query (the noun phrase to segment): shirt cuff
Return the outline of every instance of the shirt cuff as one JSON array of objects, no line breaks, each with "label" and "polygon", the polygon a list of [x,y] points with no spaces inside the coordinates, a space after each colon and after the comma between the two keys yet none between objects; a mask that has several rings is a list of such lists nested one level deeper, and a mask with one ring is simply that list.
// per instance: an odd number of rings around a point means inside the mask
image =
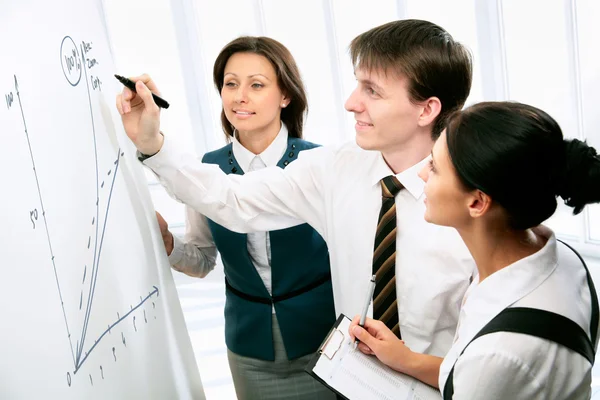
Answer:
[{"label": "shirt cuff", "polygon": [[173,266],[174,266],[179,263],[182,259],[184,255],[184,245],[182,241],[175,235],[173,233],[173,249],[171,253],[168,257],[169,263]]},{"label": "shirt cuff", "polygon": [[[150,155],[141,153],[139,150],[136,153],[136,155],[139,161],[142,162],[147,159],[153,156],[159,152],[157,152],[155,153]],[[160,135],[163,136],[163,143],[164,141],[164,135],[163,133],[159,131]],[[160,152],[160,149],[159,150]]]}]

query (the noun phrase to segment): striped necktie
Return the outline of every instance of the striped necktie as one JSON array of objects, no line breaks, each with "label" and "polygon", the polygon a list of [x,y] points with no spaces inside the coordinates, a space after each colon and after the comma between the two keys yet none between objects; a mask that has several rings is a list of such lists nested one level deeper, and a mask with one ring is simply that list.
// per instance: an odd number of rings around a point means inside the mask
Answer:
[{"label": "striped necktie", "polygon": [[376,277],[376,284],[373,299],[374,318],[383,322],[400,338],[396,288],[395,266],[396,252],[396,213],[395,196],[403,187],[395,176],[389,176],[381,179],[382,195],[382,204],[378,222],[375,240],[373,262],[373,273]]}]

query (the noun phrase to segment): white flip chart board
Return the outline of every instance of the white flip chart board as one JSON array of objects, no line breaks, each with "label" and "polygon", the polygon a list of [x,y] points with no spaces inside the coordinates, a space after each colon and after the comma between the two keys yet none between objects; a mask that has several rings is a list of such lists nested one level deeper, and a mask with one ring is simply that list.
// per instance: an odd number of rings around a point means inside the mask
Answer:
[{"label": "white flip chart board", "polygon": [[204,393],[179,302],[157,227],[143,172],[124,133],[114,103],[121,86],[113,77],[114,69],[100,2],[96,0],[0,0],[0,139],[0,266],[2,272],[0,282],[0,399],[204,399]]}]

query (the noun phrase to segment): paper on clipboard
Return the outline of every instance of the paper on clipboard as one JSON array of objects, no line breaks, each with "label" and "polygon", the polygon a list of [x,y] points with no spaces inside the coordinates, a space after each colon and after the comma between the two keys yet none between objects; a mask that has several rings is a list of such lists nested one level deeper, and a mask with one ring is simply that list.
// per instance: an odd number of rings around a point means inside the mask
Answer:
[{"label": "paper on clipboard", "polygon": [[350,400],[358,399],[397,400],[438,400],[442,397],[439,391],[413,378],[395,371],[381,363],[376,357],[363,354],[358,350],[354,350],[352,341],[348,333],[351,320],[345,316],[340,318],[324,342],[320,350],[321,354],[316,361],[310,372],[335,391]]}]

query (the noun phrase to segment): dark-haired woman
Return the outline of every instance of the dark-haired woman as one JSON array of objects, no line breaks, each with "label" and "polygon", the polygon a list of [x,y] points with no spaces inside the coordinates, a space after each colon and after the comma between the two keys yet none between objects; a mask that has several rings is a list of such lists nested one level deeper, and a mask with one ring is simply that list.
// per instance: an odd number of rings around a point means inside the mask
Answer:
[{"label": "dark-haired woman", "polygon": [[[163,217],[157,215],[172,268],[191,276],[204,277],[214,268],[217,249],[220,253],[226,278],[225,332],[229,363],[238,399],[334,399],[333,393],[304,372],[304,368],[335,321],[328,249],[320,235],[306,223],[280,231],[239,234],[226,229],[187,207],[187,231],[183,242],[171,234]],[[296,159],[299,152],[317,146],[302,139],[303,120],[308,104],[298,68],[288,49],[275,40],[264,37],[240,37],[227,44],[217,57],[213,70],[214,83],[221,96],[223,106],[221,120],[228,144],[203,156],[203,162],[217,165],[227,174],[242,174],[269,166],[285,167]]]},{"label": "dark-haired woman", "polygon": [[600,159],[593,148],[578,140],[565,140],[558,124],[546,113],[534,107],[512,102],[479,103],[454,115],[434,147],[430,164],[420,175],[426,182],[426,221],[456,228],[476,261],[478,274],[464,297],[453,346],[444,359],[412,352],[379,321],[368,320],[364,330],[354,320],[349,332],[361,341],[360,348],[364,353],[374,354],[390,367],[440,388],[445,399],[590,399],[591,373],[597,341],[598,323],[598,303],[594,287],[584,262],[575,251],[557,239],[552,231],[541,224],[555,212],[558,195],[579,214],[586,204],[600,202]]}]

